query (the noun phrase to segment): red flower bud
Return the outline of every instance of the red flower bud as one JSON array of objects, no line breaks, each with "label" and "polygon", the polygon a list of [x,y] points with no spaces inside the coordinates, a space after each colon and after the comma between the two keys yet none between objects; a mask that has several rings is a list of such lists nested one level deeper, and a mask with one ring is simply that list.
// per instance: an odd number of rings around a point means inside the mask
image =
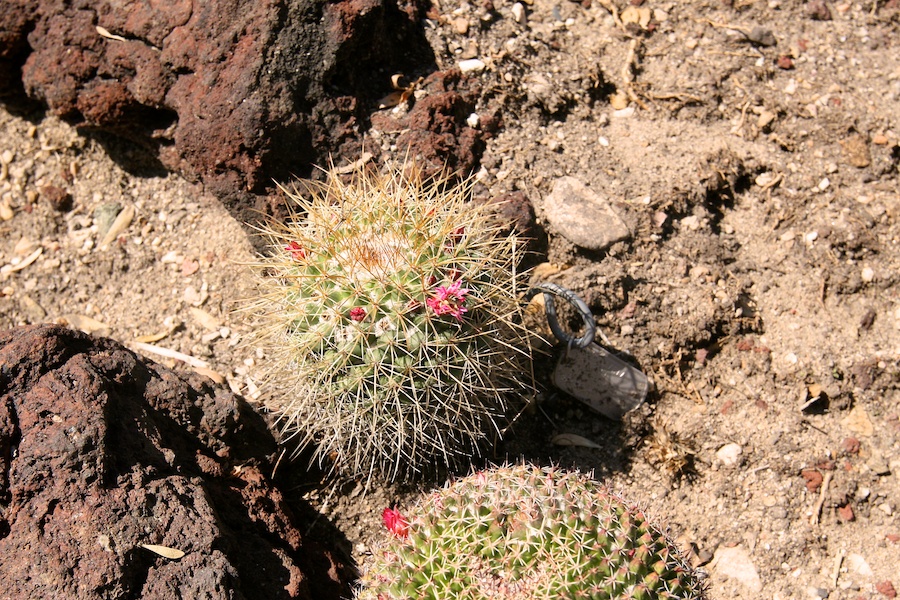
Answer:
[{"label": "red flower bud", "polygon": [[382,514],[382,518],[385,526],[394,536],[401,538],[406,538],[409,534],[409,524],[407,520],[398,510],[391,508],[385,508]]},{"label": "red flower bud", "polygon": [[297,261],[301,260],[305,258],[307,254],[305,249],[301,245],[295,241],[291,241],[290,243],[285,246],[285,250],[286,250],[290,253],[292,258]]}]

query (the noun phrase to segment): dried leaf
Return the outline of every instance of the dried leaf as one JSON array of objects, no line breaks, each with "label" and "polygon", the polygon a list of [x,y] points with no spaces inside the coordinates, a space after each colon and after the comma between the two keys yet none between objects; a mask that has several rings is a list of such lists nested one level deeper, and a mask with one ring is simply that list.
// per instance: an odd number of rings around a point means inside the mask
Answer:
[{"label": "dried leaf", "polygon": [[108,39],[125,42],[127,39],[119,35],[113,34],[106,29],[100,26],[94,26],[97,33],[103,37]]},{"label": "dried leaf", "polygon": [[355,161],[347,165],[335,169],[338,174],[346,174],[354,172],[361,168],[373,158],[373,154],[369,152],[365,152]]},{"label": "dried leaf", "polygon": [[133,342],[133,345],[140,350],[180,361],[190,365],[195,368],[209,368],[209,363],[203,360],[174,350],[140,342]]},{"label": "dried leaf", "polygon": [[38,248],[16,265],[8,265],[2,268],[4,272],[16,272],[22,270],[30,265],[43,253],[43,247],[38,247]]},{"label": "dried leaf", "polygon": [[119,213],[108,231],[97,248],[103,248],[107,246],[118,237],[120,233],[124,232],[129,226],[135,215],[135,209],[133,205],[128,205]]},{"label": "dried leaf", "polygon": [[379,109],[385,109],[394,107],[398,105],[403,101],[404,97],[404,91],[394,91],[385,96],[379,100]]},{"label": "dried leaf", "polygon": [[194,319],[204,328],[210,331],[214,331],[220,329],[221,325],[221,322],[208,312],[201,309],[200,308],[190,307],[189,310]]},{"label": "dried leaf", "polygon": [[563,433],[555,436],[551,439],[551,442],[556,445],[563,446],[576,446],[590,448],[601,448],[601,446],[586,438],[575,434],[567,433]]},{"label": "dried leaf", "polygon": [[409,83],[403,74],[396,74],[391,77],[391,84],[394,89],[403,91],[408,89],[411,87]]},{"label": "dried leaf", "polygon": [[23,236],[15,245],[12,252],[17,256],[25,256],[34,252],[41,244]]},{"label": "dried leaf", "polygon": [[216,383],[220,384],[224,383],[226,379],[224,375],[212,369],[203,367],[194,367],[194,371],[210,379]]},{"label": "dried leaf", "polygon": [[174,331],[174,326],[164,331],[154,334],[144,335],[136,337],[135,341],[143,343],[154,343],[159,341],[163,339],[169,335]]},{"label": "dried leaf", "polygon": [[143,548],[166,558],[173,560],[177,560],[185,556],[185,552],[177,549],[161,545],[145,544],[140,544]]}]

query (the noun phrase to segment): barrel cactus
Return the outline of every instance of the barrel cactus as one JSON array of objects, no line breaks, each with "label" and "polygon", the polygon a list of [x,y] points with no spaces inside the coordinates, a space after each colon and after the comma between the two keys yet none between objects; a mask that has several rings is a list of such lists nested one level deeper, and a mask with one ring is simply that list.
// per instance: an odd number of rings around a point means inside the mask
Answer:
[{"label": "barrel cactus", "polygon": [[524,465],[494,468],[463,478],[424,498],[406,517],[393,509],[385,510],[385,523],[394,534],[384,546],[377,548],[365,573],[358,600],[596,599],[704,599],[703,578],[686,564],[674,543],[638,509],[582,473]]},{"label": "barrel cactus", "polygon": [[477,453],[486,440],[496,438],[509,411],[510,393],[521,393],[528,354],[528,334],[518,323],[519,274],[515,273],[519,250],[515,236],[505,234],[487,212],[468,201],[471,185],[423,179],[410,163],[386,174],[358,171],[345,180],[333,170],[324,181],[284,190],[294,210],[286,223],[270,223],[263,228],[272,252],[255,266],[260,274],[260,297],[248,307],[255,317],[253,342],[264,349],[266,404],[279,414],[284,439],[294,437],[302,448],[314,448],[314,460],[349,477],[397,479],[435,468],[456,467]]}]

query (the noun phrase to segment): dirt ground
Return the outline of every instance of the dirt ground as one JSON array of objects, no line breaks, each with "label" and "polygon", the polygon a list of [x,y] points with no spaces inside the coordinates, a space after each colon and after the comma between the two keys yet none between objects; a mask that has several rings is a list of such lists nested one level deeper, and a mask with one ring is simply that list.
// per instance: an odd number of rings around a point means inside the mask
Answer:
[{"label": "dirt ground", "polygon": [[[614,348],[630,354],[655,383],[647,403],[618,424],[544,385],[538,406],[520,417],[490,460],[530,460],[592,471],[661,520],[709,574],[710,599],[893,598],[900,585],[900,224],[900,48],[900,8],[896,0],[855,2],[721,0],[693,2],[609,2],[445,0],[432,9],[425,26],[442,70],[462,63],[480,83],[480,105],[470,124],[496,115],[503,127],[488,143],[478,177],[484,197],[524,191],[549,237],[537,260],[553,264],[540,277],[575,290],[587,301]],[[102,136],[85,137],[50,115],[0,112],[0,328],[46,321],[64,322],[112,338],[174,368],[198,368],[254,400],[254,371],[264,356],[239,344],[247,329],[233,309],[254,290],[245,264],[254,254],[245,229],[199,187],[155,168],[125,142]],[[418,489],[388,484],[367,491],[352,482],[295,487],[322,513],[311,529],[339,539],[363,568],[372,543],[384,535],[379,513],[392,501],[408,509]],[[630,238],[601,251],[581,250],[553,229],[543,202],[560,176],[575,177],[609,201],[631,230]],[[400,156],[388,108],[361,137],[379,154]],[[558,433],[574,433],[595,442],[597,448],[553,445]],[[124,228],[103,239],[117,209]],[[194,364],[159,354],[159,347],[191,356]]]}]

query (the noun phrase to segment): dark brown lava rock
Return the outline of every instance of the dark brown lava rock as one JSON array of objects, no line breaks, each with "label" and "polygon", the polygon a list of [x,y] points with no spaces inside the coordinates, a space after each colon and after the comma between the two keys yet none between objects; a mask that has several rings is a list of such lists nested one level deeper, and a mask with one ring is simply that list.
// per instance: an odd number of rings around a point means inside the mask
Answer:
[{"label": "dark brown lava rock", "polygon": [[[361,138],[379,98],[391,91],[391,74],[402,73],[412,77],[435,70],[434,57],[420,26],[425,0],[272,0],[159,0],[71,0],[4,0],[0,5],[0,98],[30,98],[48,107],[50,111],[87,130],[96,129],[126,137],[150,149],[164,166],[205,183],[243,223],[253,221],[250,209],[265,210],[273,180],[285,181],[335,157],[359,158]],[[454,146],[446,137],[471,109],[457,92],[427,100],[434,103],[412,127],[431,128],[435,135],[422,134],[409,143],[437,145],[433,153],[448,163],[472,164],[472,156],[447,156]],[[461,152],[480,151],[475,140],[462,140]]]},{"label": "dark brown lava rock", "polygon": [[[94,338],[61,327],[43,325],[0,331],[0,599],[57,598],[75,599],[114,598],[312,599],[348,597],[348,567],[332,552],[305,538],[281,495],[265,476],[276,446],[263,421],[246,403],[197,375],[182,376],[138,356],[111,340]],[[155,544],[184,551],[184,557],[173,561],[146,549],[141,544]]]}]

